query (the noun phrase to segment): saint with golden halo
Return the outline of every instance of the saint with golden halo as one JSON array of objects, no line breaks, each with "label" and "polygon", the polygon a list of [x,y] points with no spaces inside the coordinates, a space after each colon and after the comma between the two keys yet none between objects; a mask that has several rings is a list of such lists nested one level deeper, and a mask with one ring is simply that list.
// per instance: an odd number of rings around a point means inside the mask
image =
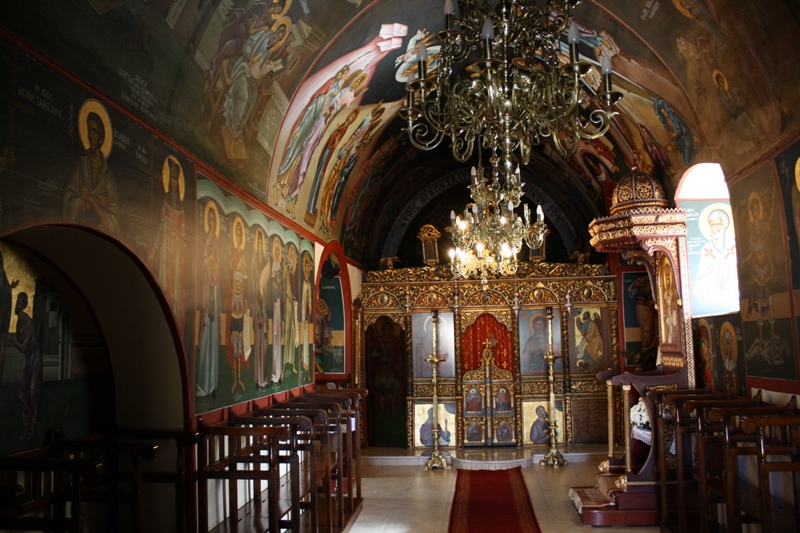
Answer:
[{"label": "saint with golden halo", "polygon": [[200,273],[200,291],[198,295],[199,309],[199,348],[198,352],[196,382],[195,389],[198,398],[207,396],[216,397],[216,390],[219,379],[219,349],[221,344],[220,331],[220,285],[219,281],[220,261],[218,238],[220,229],[218,208],[214,202],[209,200],[204,208],[204,214],[203,219],[205,234],[203,245],[203,257]]},{"label": "saint with golden halo", "polygon": [[108,233],[117,233],[120,228],[120,209],[118,204],[116,179],[107,162],[113,143],[113,131],[108,113],[103,105],[95,99],[87,99],[78,112],[78,132],[84,150],[76,159],[65,185],[62,196],[62,216],[66,219],[74,220],[100,227]]}]

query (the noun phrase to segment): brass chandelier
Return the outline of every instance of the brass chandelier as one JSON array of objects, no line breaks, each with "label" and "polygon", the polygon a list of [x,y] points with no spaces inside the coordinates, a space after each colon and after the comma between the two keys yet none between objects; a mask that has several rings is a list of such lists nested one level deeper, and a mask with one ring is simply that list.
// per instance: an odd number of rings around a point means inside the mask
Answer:
[{"label": "brass chandelier", "polygon": [[473,168],[470,190],[474,202],[465,207],[463,217],[451,211],[451,226],[447,228],[456,247],[450,250],[451,269],[454,274],[466,278],[480,276],[482,284],[487,284],[487,274],[496,273],[502,276],[513,275],[517,270],[517,256],[524,242],[532,249],[540,248],[548,232],[541,206],[537,206],[536,220],[532,223],[529,205],[523,204],[524,221],[514,210],[521,202],[521,189],[519,169],[502,186],[496,176],[490,181],[484,175],[483,167]]},{"label": "brass chandelier", "polygon": [[[461,219],[451,212],[451,233],[457,249],[451,251],[453,273],[466,278],[479,273],[485,282],[487,272],[508,275],[516,272],[516,256],[523,240],[533,249],[540,247],[547,232],[539,207],[535,224],[530,225],[528,205],[524,206],[525,221],[513,211],[521,202],[520,164],[529,164],[531,148],[548,138],[557,152],[566,157],[576,154],[582,139],[589,140],[604,136],[615,113],[613,106],[622,96],[611,89],[611,60],[607,55],[602,62],[603,91],[593,95],[583,80],[594,66],[579,60],[580,27],[570,21],[570,12],[581,0],[546,0],[543,7],[533,0],[500,0],[494,9],[484,0],[458,0],[460,16],[456,19],[452,0],[445,0],[445,30],[436,34],[441,43],[434,78],[427,75],[427,47],[421,42],[417,49],[417,73],[407,84],[407,96],[401,115],[412,144],[421,150],[431,150],[449,137],[454,159],[464,163],[472,156],[477,140],[479,159],[482,149],[490,152],[491,178],[487,179],[480,164],[470,187],[473,200]],[[454,68],[467,61],[475,51],[481,56],[466,67],[467,76],[456,74]],[[562,60],[560,37],[568,29],[569,57]]]}]

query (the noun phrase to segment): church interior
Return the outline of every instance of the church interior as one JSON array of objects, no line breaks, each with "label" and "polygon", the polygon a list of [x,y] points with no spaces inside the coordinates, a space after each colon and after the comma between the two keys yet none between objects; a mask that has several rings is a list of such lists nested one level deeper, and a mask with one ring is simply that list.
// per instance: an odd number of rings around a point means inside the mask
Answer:
[{"label": "church interior", "polygon": [[357,532],[573,531],[589,526],[651,531],[799,531],[800,522],[800,111],[800,4],[794,0],[408,0],[8,0],[0,7],[0,531]]}]

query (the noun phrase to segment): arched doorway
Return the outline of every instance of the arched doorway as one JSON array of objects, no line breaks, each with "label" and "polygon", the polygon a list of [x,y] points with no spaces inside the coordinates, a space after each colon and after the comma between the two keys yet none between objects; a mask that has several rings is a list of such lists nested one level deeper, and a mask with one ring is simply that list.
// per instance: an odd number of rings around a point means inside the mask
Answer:
[{"label": "arched doorway", "polygon": [[[89,230],[65,226],[48,225],[29,228],[3,236],[2,241],[28,251],[54,266],[81,296],[94,318],[107,349],[113,383],[116,425],[121,428],[150,429],[190,429],[193,421],[187,379],[188,374],[179,333],[167,304],[157,284],[135,256],[118,243]],[[167,486],[144,485],[142,501],[148,531],[174,531],[175,518],[174,490]],[[174,446],[159,444],[158,468],[174,466],[177,451]]]}]

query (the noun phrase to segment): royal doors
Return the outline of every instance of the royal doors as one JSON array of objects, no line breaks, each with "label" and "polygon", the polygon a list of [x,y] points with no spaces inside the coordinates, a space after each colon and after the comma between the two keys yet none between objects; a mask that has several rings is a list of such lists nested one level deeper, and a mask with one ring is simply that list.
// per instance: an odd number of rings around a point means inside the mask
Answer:
[{"label": "royal doors", "polygon": [[513,376],[511,372],[497,367],[494,361],[493,348],[496,342],[493,336],[484,341],[484,349],[482,353],[480,366],[473,370],[467,371],[463,376],[464,395],[463,400],[464,433],[463,446],[497,446],[516,445],[517,437],[514,430],[515,402],[513,383]]}]

